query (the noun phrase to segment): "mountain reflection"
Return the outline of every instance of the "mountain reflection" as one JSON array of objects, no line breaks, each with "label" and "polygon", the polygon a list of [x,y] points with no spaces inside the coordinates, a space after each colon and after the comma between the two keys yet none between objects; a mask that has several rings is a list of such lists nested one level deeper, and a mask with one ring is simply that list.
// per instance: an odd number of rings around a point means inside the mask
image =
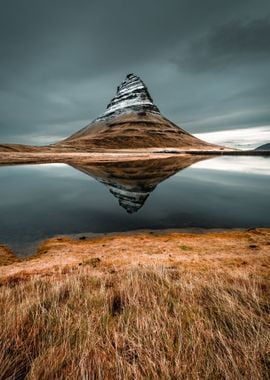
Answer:
[{"label": "mountain reflection", "polygon": [[137,212],[143,206],[150,194],[160,183],[184,169],[199,161],[210,158],[206,156],[184,156],[182,157],[172,157],[160,159],[130,161],[124,162],[109,162],[79,165],[75,164],[69,164],[74,168],[92,177],[107,187],[113,196],[117,198],[120,206],[124,208],[129,213]]}]

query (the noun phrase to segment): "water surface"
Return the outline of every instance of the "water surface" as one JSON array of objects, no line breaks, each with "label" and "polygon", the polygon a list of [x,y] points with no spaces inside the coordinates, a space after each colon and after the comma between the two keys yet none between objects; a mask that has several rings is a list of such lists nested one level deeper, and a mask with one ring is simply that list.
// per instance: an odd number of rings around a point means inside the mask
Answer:
[{"label": "water surface", "polygon": [[168,161],[164,165],[159,163],[133,166],[126,163],[120,163],[116,165],[82,166],[59,164],[6,166],[0,168],[0,242],[7,244],[19,254],[24,255],[32,242],[42,240],[60,234],[102,233],[143,229],[186,228],[192,227],[221,228],[270,227],[270,159],[261,157],[220,157],[201,161],[187,167],[192,162]]}]

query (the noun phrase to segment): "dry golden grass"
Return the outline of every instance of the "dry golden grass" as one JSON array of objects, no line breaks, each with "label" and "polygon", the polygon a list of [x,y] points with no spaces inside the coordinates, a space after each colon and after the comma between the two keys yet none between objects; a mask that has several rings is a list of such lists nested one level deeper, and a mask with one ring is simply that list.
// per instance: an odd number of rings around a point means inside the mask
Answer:
[{"label": "dry golden grass", "polygon": [[7,246],[0,244],[0,266],[7,265],[9,265],[16,262],[21,261],[15,256],[14,256],[13,252]]},{"label": "dry golden grass", "polygon": [[212,270],[205,272],[162,266],[138,266],[104,272],[102,276],[94,271],[101,263],[93,258],[74,268],[62,268],[52,276],[35,275],[25,280],[10,278],[0,289],[0,336],[1,340],[0,357],[0,379],[9,379],[170,379],[270,379],[270,333],[269,302],[270,288],[267,280],[240,269],[231,273]]},{"label": "dry golden grass", "polygon": [[[102,275],[107,271],[112,269],[117,271],[130,268],[139,264],[145,266],[154,265],[171,266],[182,269],[207,272],[211,270],[217,271],[221,270],[231,272],[240,270],[268,278],[270,274],[270,230],[265,228],[236,231],[226,230],[217,232],[209,231],[204,233],[162,232],[148,232],[120,233],[96,237],[88,239],[73,239],[69,237],[56,237],[42,243],[36,255],[28,259],[17,262],[15,257],[4,251],[0,257],[0,284],[5,282],[12,277],[23,278],[37,274],[46,275],[54,274],[56,270],[61,270],[65,267],[76,267],[88,260],[96,257],[100,259],[101,263],[96,270]],[[12,259],[14,264],[3,266],[9,264]]]}]

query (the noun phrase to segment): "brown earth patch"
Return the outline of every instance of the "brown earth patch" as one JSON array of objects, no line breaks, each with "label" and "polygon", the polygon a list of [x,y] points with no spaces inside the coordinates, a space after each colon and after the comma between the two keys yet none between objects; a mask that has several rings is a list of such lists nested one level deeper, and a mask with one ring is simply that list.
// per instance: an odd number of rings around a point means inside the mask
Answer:
[{"label": "brown earth patch", "polygon": [[96,272],[101,274],[109,271],[127,269],[142,265],[147,266],[166,266],[177,269],[186,269],[199,272],[220,271],[236,272],[240,270],[248,273],[261,274],[265,279],[270,280],[270,229],[251,229],[242,231],[231,231],[196,233],[171,232],[165,233],[141,232],[126,234],[117,234],[87,239],[78,240],[67,237],[57,237],[44,242],[40,247],[37,254],[31,258],[18,262],[6,249],[2,255],[2,265],[0,269],[0,275],[1,281],[5,281],[9,278],[20,277],[26,278],[33,275],[52,275],[59,271],[68,271],[78,267],[88,265]]}]

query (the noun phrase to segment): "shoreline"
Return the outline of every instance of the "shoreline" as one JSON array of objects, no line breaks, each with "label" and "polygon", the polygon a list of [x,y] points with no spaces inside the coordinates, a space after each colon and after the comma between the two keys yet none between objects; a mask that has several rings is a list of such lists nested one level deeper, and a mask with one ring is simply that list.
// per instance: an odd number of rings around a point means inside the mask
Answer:
[{"label": "shoreline", "polygon": [[218,270],[218,269],[234,271],[244,267],[246,271],[259,272],[269,279],[270,267],[270,228],[250,228],[248,229],[198,229],[192,231],[158,230],[131,231],[120,233],[112,233],[93,236],[89,239],[83,234],[79,234],[76,239],[70,236],[59,236],[43,241],[34,255],[25,259],[19,259],[12,255],[11,250],[0,244],[0,283],[11,278],[27,279],[34,275],[49,276],[63,270],[70,270],[88,264],[93,264],[93,270],[101,275],[111,270],[121,270],[139,265],[148,266],[156,265],[161,266],[173,266],[190,270]]},{"label": "shoreline", "polygon": [[[229,232],[234,231],[247,232],[259,229],[270,229],[270,227],[234,227],[230,228],[198,227],[180,227],[178,228],[161,228],[157,229],[145,228],[123,231],[101,232],[89,232],[58,234],[27,242],[20,244],[0,242],[0,249],[7,249],[9,252],[16,260],[23,261],[29,260],[39,254],[39,248],[48,241],[56,239],[61,239],[84,240],[101,239],[104,237],[115,237],[130,236],[142,234],[148,234],[154,236],[163,236],[171,233],[200,235],[200,234]],[[20,253],[16,253],[17,249],[18,249]],[[29,249],[28,254],[25,252]],[[1,258],[0,260],[0,268],[1,266]]]},{"label": "shoreline", "polygon": [[148,159],[151,160],[165,158],[191,155],[198,156],[207,156],[211,157],[216,156],[259,156],[266,157],[270,156],[270,151],[242,151],[230,149],[220,151],[214,150],[193,150],[183,149],[165,148],[161,150],[157,148],[153,149],[147,149],[119,150],[115,151],[111,150],[104,151],[82,152],[28,152],[0,152],[0,165],[31,164],[54,163],[91,163],[129,161],[144,160]]}]

